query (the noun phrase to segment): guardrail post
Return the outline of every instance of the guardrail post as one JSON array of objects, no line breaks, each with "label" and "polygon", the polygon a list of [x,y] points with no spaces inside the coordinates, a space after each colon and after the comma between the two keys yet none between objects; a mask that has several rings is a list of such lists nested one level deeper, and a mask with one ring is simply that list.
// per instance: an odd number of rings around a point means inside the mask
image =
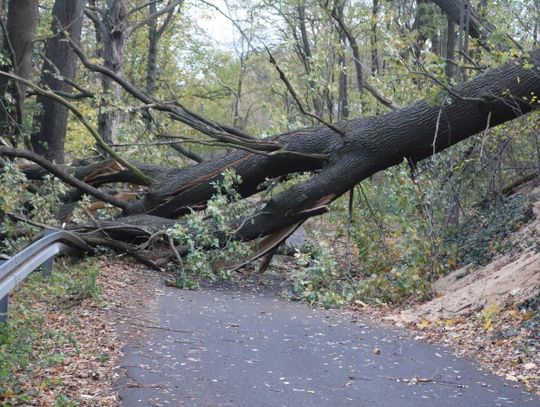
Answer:
[{"label": "guardrail post", "polygon": [[[42,272],[42,276],[46,278],[50,277],[53,270],[54,264],[54,256],[45,261],[41,266]],[[44,236],[47,236],[52,234],[56,231],[52,229],[45,229],[44,232]]]},{"label": "guardrail post", "polygon": [[[10,294],[6,294],[3,298],[0,298],[0,323],[5,322],[7,321],[8,313],[8,295]],[[6,261],[0,259],[0,265],[1,265]]]}]

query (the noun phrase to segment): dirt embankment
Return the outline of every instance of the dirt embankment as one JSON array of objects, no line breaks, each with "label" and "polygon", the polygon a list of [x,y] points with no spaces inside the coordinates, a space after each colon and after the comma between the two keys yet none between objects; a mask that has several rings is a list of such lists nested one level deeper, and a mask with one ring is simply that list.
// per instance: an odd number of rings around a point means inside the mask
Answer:
[{"label": "dirt embankment", "polygon": [[[455,270],[435,283],[435,296],[431,301],[404,309],[390,311],[381,316],[383,320],[401,326],[406,326],[416,332],[418,339],[446,344],[453,347],[458,355],[474,357],[490,370],[508,380],[522,383],[530,390],[540,393],[540,199],[533,203],[533,220],[508,237],[513,249],[510,254],[495,256],[490,263],[481,267],[466,266]],[[518,187],[514,192],[540,197],[540,177]]]}]

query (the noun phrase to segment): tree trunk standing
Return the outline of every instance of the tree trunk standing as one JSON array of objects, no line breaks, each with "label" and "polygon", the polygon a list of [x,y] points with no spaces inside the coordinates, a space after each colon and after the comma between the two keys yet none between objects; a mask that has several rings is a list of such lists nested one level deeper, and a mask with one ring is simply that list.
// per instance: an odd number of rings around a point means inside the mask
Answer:
[{"label": "tree trunk standing", "polygon": [[241,54],[239,59],[240,65],[240,72],[239,72],[235,90],[233,96],[234,96],[233,115],[233,127],[240,129],[244,129],[248,118],[246,117],[243,119],[240,115],[240,108],[242,97],[244,78],[247,68],[247,55]]},{"label": "tree trunk standing", "polygon": [[342,38],[341,43],[342,47],[342,51],[339,55],[338,59],[339,71],[339,82],[338,121],[347,120],[349,117],[348,94],[348,78],[345,54],[344,55],[346,41],[345,43]]},{"label": "tree trunk standing", "polygon": [[[147,93],[152,96],[155,94],[157,81],[157,72],[158,42],[159,40],[157,24],[157,19],[151,19],[148,24],[148,39],[149,43],[148,47],[147,62],[146,89]],[[156,2],[151,2],[149,6],[149,16],[157,12],[157,7]]]},{"label": "tree trunk standing", "polygon": [[378,42],[378,22],[379,4],[379,0],[373,0],[372,6],[371,25],[371,35],[370,39],[371,51],[371,70],[373,75],[377,75],[382,69],[381,64],[381,57],[379,53]]},{"label": "tree trunk standing", "polygon": [[[306,6],[303,0],[297,5],[297,14],[298,22],[301,38],[301,50],[302,48],[301,56],[305,71],[309,78],[311,75],[311,65],[313,56],[309,39],[306,22]],[[318,90],[317,92],[318,87],[313,79],[309,79],[309,85],[314,93],[312,97],[313,111],[321,118],[324,108],[324,102],[319,97]]]},{"label": "tree trunk standing", "polygon": [[[339,38],[340,48],[338,52],[338,61],[339,73],[338,86],[339,84],[338,93],[338,121],[347,120],[349,116],[348,97],[348,80],[346,59],[347,39],[346,33],[344,32],[343,28],[338,25],[337,29]],[[336,12],[342,22],[344,18],[344,14],[345,2],[341,2],[337,6]]]},{"label": "tree trunk standing", "polygon": [[[12,70],[19,76],[26,79],[29,78],[32,67],[33,42],[38,20],[38,0],[9,0],[7,15],[7,29],[8,37],[4,39],[3,48],[5,52],[11,59],[12,63],[12,67],[2,67],[3,70]],[[0,80],[0,135],[5,134],[14,134],[13,129],[17,128],[22,122],[22,107],[26,90],[26,85],[18,83],[10,87],[8,78],[2,77]],[[9,102],[5,97],[6,94],[11,94],[16,103],[16,107],[11,107]],[[17,142],[23,141],[13,139],[12,141]]]},{"label": "tree trunk standing", "polygon": [[[103,57],[103,50],[102,27],[99,22],[95,21],[93,21],[94,25],[95,35],[95,41],[96,43],[94,53],[94,57],[99,59]],[[97,10],[97,5],[96,0],[88,0],[88,3],[92,11]]]},{"label": "tree trunk standing", "polygon": [[[172,20],[176,11],[176,5],[170,8],[161,26],[158,26],[158,15],[157,2],[154,1],[149,3],[148,7],[149,9],[147,20],[148,30],[148,38],[149,44],[147,58],[146,90],[148,94],[153,96],[155,93],[157,88],[158,68],[159,41]],[[166,6],[159,12],[163,12],[170,6]]]},{"label": "tree trunk standing", "polygon": [[[121,76],[122,74],[126,30],[128,25],[127,16],[126,0],[108,0],[107,10],[104,17],[102,33],[104,65],[113,72]],[[102,88],[106,99],[100,107],[98,130],[102,138],[109,144],[115,143],[117,139],[117,131],[120,115],[119,110],[114,107],[114,104],[119,102],[121,98],[121,89],[116,82],[105,76],[102,76]]]},{"label": "tree trunk standing", "polygon": [[[68,42],[64,41],[59,31],[65,29],[76,43],[80,42],[83,19],[84,0],[56,0],[53,9],[52,31],[54,36],[48,39],[45,54],[46,59],[43,65],[43,81],[47,87],[54,91],[59,91],[70,94],[73,86],[59,79],[58,75],[70,81],[75,80],[77,58]],[[42,155],[50,161],[64,163],[64,146],[68,117],[68,111],[66,107],[57,103],[49,98],[39,95],[36,100],[42,107],[42,112],[39,117],[40,129],[38,133],[32,135],[32,145],[35,152]]]},{"label": "tree trunk standing", "polygon": [[535,4],[536,13],[536,17],[534,25],[534,44],[537,45],[540,43],[540,0],[535,0],[534,4]]},{"label": "tree trunk standing", "polygon": [[418,62],[421,56],[421,52],[424,44],[427,39],[423,29],[426,24],[427,15],[426,10],[427,0],[416,0],[416,10],[415,19],[412,26],[412,30],[416,35],[416,40],[413,46],[413,52],[415,57]]},{"label": "tree trunk standing", "polygon": [[457,37],[457,33],[455,29],[456,24],[454,22],[448,15],[447,18],[448,22],[447,29],[446,53],[445,57],[446,59],[445,72],[447,77],[451,80],[455,78],[456,63],[455,58],[455,50]]},{"label": "tree trunk standing", "polygon": [[[469,35],[480,40],[485,40],[489,33],[493,28],[491,24],[484,19],[482,17],[474,8],[470,8],[469,13],[469,22],[468,27]],[[449,17],[454,21],[454,23],[459,25],[461,20],[463,5],[463,0],[430,0],[439,6],[446,14]]]}]

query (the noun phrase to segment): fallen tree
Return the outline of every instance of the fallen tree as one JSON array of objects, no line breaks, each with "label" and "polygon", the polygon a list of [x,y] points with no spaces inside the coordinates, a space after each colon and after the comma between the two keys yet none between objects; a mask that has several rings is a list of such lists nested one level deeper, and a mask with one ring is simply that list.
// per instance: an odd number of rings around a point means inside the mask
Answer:
[{"label": "fallen tree", "polygon": [[[103,244],[141,256],[150,254],[136,248],[162,230],[175,224],[176,220],[195,209],[203,209],[214,192],[214,183],[226,169],[233,169],[243,179],[237,190],[243,198],[256,194],[268,178],[276,179],[287,174],[308,171],[313,174],[308,180],[298,183],[274,196],[235,227],[234,239],[254,242],[251,258],[260,256],[277,246],[306,219],[326,212],[330,203],[373,174],[407,160],[414,163],[431,156],[481,131],[524,115],[539,106],[540,84],[540,49],[526,56],[509,62],[452,89],[447,88],[434,100],[423,100],[381,116],[369,117],[303,129],[264,139],[262,150],[257,151],[257,141],[249,141],[254,148],[238,150],[214,161],[203,162],[186,168],[158,168],[139,163],[130,163],[152,179],[151,186],[128,199],[118,195],[112,199],[105,195],[108,202],[123,209],[119,218],[71,227],[90,243]],[[68,200],[77,200],[81,193],[91,194],[97,199],[104,199],[103,192],[98,196],[92,191],[115,181],[145,184],[128,169],[114,160],[75,168],[45,164],[32,155],[9,147],[0,147],[0,156],[11,157],[23,156],[57,175],[65,174],[62,180],[80,192]],[[32,167],[26,167],[29,177],[39,178],[44,172]],[[140,92],[138,98],[156,106],[152,99]],[[179,248],[179,253],[185,255],[187,248]],[[129,92],[129,85],[119,83]],[[112,196],[114,191],[104,193]]]}]

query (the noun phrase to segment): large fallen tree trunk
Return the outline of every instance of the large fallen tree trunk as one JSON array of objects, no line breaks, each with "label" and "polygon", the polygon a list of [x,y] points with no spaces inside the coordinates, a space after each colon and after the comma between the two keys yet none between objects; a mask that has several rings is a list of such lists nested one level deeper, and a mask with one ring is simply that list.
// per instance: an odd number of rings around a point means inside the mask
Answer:
[{"label": "large fallen tree trunk", "polygon": [[[526,57],[509,62],[453,89],[446,89],[435,102],[424,100],[381,116],[369,117],[338,123],[331,127],[321,126],[280,135],[273,137],[283,148],[275,152],[260,153],[237,151],[220,159],[181,169],[170,169],[138,200],[123,205],[125,216],[110,222],[101,222],[99,227],[85,227],[85,231],[95,229],[95,235],[101,233],[119,240],[140,241],[156,232],[156,227],[170,227],[171,222],[194,208],[203,208],[214,192],[213,184],[225,169],[233,169],[244,179],[238,191],[245,197],[255,194],[265,179],[302,171],[314,171],[312,177],[274,196],[259,210],[237,228],[236,238],[247,241],[255,239],[254,257],[273,248],[306,219],[325,212],[328,204],[374,173],[400,163],[405,159],[416,162],[439,152],[481,131],[521,116],[539,106],[540,84],[540,50],[535,50]],[[111,166],[109,162],[107,169],[99,173],[99,182],[86,171],[81,171],[88,183],[100,184],[108,180],[119,180],[112,174],[125,174],[125,168]],[[11,155],[8,151],[0,148],[0,155]]]},{"label": "large fallen tree trunk", "polygon": [[175,218],[185,213],[190,207],[203,205],[213,194],[212,182],[227,168],[234,168],[244,181],[240,190],[243,197],[255,193],[259,184],[267,178],[300,171],[318,171],[312,178],[277,195],[249,222],[238,231],[238,238],[249,240],[266,235],[316,214],[314,208],[323,206],[341,195],[363,180],[376,172],[400,163],[405,159],[416,162],[439,152],[479,132],[525,114],[539,105],[534,96],[540,94],[540,50],[536,50],[527,58],[512,61],[440,95],[438,103],[424,100],[385,115],[358,119],[337,124],[345,136],[323,126],[289,133],[275,137],[287,150],[302,153],[328,155],[326,161],[290,155],[272,156],[241,152],[232,153],[219,160],[169,172],[168,181],[151,190],[145,197],[129,206],[128,214],[148,214],[170,218]]}]

